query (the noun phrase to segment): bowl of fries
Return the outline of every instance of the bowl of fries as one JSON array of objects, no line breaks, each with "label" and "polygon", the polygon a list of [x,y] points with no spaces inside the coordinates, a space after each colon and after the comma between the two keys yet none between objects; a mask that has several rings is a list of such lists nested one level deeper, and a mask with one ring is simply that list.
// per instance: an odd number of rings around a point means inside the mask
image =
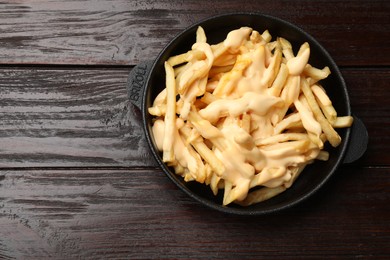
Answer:
[{"label": "bowl of fries", "polygon": [[166,46],[154,61],[142,63],[134,68],[129,78],[129,98],[141,109],[146,137],[153,154],[161,168],[173,182],[192,198],[209,207],[227,213],[247,215],[257,215],[276,212],[295,205],[309,197],[325,184],[341,164],[358,159],[365,151],[367,144],[367,134],[360,120],[352,116],[347,88],[338,67],[325,49],[310,35],[291,23],[267,15],[252,13],[235,13],[216,16],[196,23],[179,34]]}]

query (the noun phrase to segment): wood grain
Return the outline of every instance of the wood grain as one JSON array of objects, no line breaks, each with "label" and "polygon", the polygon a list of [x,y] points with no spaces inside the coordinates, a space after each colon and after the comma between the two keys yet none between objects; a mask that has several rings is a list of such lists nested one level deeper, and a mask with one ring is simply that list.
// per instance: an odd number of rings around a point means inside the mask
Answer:
[{"label": "wood grain", "polygon": [[125,86],[128,70],[50,70],[27,69],[1,70],[0,83],[1,90],[0,97],[0,167],[76,166],[141,166],[154,164],[144,137],[139,113],[127,99]]},{"label": "wood grain", "polygon": [[141,60],[154,59],[163,47],[179,32],[193,23],[205,18],[218,14],[242,11],[263,13],[279,17],[296,24],[318,39],[333,56],[338,64],[343,66],[390,65],[390,49],[386,32],[390,31],[390,22],[388,18],[390,6],[388,1],[330,1],[326,0],[314,1],[245,1],[245,5],[238,1],[194,1],[172,0],[156,1],[98,0],[63,1],[55,0],[27,1],[1,0],[0,5],[0,64],[72,64],[135,65]]},{"label": "wood grain", "polygon": [[387,84],[390,78],[389,69],[371,68],[373,69],[345,69],[341,71],[345,79],[349,93],[351,104],[352,112],[363,120],[369,135],[369,143],[366,153],[360,161],[359,163],[366,165],[375,165],[390,166],[390,161],[389,150],[390,138],[388,134],[385,134],[390,127],[390,94],[386,89],[388,88],[381,84]]},{"label": "wood grain", "polygon": [[344,167],[335,176],[319,193],[301,205],[286,212],[271,216],[255,217],[230,216],[207,209],[190,199],[173,185],[165,175],[158,170],[37,170],[3,171],[0,192],[0,230],[4,236],[0,237],[0,255],[6,257],[26,258],[32,253],[37,258],[43,257],[66,258],[120,258],[133,259],[158,258],[162,259],[186,257],[184,258],[228,258],[233,255],[237,258],[245,257],[288,258],[295,257],[297,253],[302,257],[339,257],[341,249],[344,257],[381,257],[389,254],[387,243],[389,238],[387,233],[382,231],[387,228],[390,215],[387,203],[390,195],[383,196],[383,192],[389,191],[388,169],[378,168]]},{"label": "wood grain", "polygon": [[[156,166],[144,137],[140,113],[127,99],[125,86],[129,70],[125,69],[41,69],[30,68],[26,69],[0,69],[0,167],[62,167],[67,166],[78,167],[107,166]],[[350,88],[351,102],[354,113],[362,119],[368,128],[370,139],[367,155],[360,163],[364,165],[390,165],[390,149],[384,140],[388,140],[387,130],[390,126],[388,106],[379,104],[390,104],[390,92],[385,91],[390,74],[390,70],[386,69],[376,70],[348,69],[343,71],[347,84]]]}]

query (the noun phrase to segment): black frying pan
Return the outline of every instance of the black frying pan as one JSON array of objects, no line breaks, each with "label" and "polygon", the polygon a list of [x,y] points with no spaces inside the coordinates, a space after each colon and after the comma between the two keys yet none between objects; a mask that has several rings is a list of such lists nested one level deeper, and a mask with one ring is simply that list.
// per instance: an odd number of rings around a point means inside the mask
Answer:
[{"label": "black frying pan", "polygon": [[311,49],[310,64],[318,68],[329,67],[332,73],[326,80],[321,81],[339,115],[351,115],[350,102],[345,82],[337,66],[326,50],[311,36],[293,24],[271,16],[253,13],[235,13],[216,16],[202,21],[193,25],[179,34],[166,46],[155,60],[141,63],[134,68],[130,74],[128,82],[128,95],[130,100],[141,110],[146,138],[153,154],[161,168],[174,183],[191,197],[209,207],[223,212],[244,215],[257,215],[275,212],[293,206],[307,198],[323,186],[341,164],[354,161],[361,157],[366,150],[368,139],[368,134],[363,124],[358,118],[354,117],[354,124],[352,128],[338,130],[343,141],[336,149],[326,145],[325,149],[330,152],[330,158],[327,162],[318,161],[306,167],[304,171],[291,188],[279,195],[269,200],[247,207],[243,207],[236,205],[222,206],[222,192],[219,192],[218,196],[214,196],[208,186],[194,182],[186,182],[162,162],[162,156],[157,149],[151,132],[152,118],[147,111],[158,93],[165,87],[165,77],[164,62],[171,56],[189,51],[195,41],[196,29],[200,25],[204,28],[209,44],[219,43],[224,40],[228,32],[243,26],[248,26],[260,32],[267,29],[273,37],[281,36],[287,39],[298,49],[303,42],[309,42]]}]

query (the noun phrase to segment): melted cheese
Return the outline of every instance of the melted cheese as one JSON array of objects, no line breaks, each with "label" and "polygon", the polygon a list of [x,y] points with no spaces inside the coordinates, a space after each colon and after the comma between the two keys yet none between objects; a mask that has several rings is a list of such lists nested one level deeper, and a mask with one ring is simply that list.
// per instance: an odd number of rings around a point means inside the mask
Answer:
[{"label": "melted cheese", "polygon": [[[219,142],[220,146],[212,148],[215,155],[224,165],[224,171],[220,177],[224,180],[229,190],[233,192],[236,200],[241,200],[245,198],[250,188],[259,185],[270,187],[276,187],[282,185],[289,187],[299,171],[296,167],[311,161],[318,155],[320,149],[311,143],[309,138],[279,143],[256,146],[255,140],[267,138],[280,133],[290,124],[301,121],[307,132],[319,137],[322,131],[319,123],[315,120],[311,111],[299,100],[300,86],[300,76],[308,61],[310,52],[308,48],[302,51],[298,56],[290,58],[287,63],[289,74],[289,79],[280,97],[273,96],[268,89],[270,80],[273,76],[272,68],[276,60],[276,55],[272,56],[270,50],[265,48],[264,45],[258,44],[255,49],[239,54],[236,63],[231,71],[224,74],[218,83],[214,82],[207,84],[206,91],[213,91],[215,99],[198,112],[202,120],[192,125],[205,140]],[[244,27],[230,32],[223,44],[230,53],[239,53],[241,47],[249,38],[252,28]],[[183,167],[196,168],[196,162],[187,149],[184,141],[176,130],[174,138],[175,157]],[[184,81],[199,66],[211,67],[212,58],[208,47],[200,43],[194,47],[205,52],[209,61],[199,61],[180,79]],[[164,134],[164,121],[156,120],[152,129],[158,149],[162,150]],[[284,120],[275,122],[275,113],[281,110],[285,112],[293,104],[298,112]],[[249,114],[251,119],[249,132],[240,127],[238,121],[242,114]],[[190,93],[191,100],[196,94]]]},{"label": "melted cheese", "polygon": [[224,40],[223,44],[227,47],[229,51],[233,53],[237,52],[245,40],[248,39],[249,36],[252,31],[252,29],[248,27],[242,27],[242,28],[229,32],[226,39]]}]

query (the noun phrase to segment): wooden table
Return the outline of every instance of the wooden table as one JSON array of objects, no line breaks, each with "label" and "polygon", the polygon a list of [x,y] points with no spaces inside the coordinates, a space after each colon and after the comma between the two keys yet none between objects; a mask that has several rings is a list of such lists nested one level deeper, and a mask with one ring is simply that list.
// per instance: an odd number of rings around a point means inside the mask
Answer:
[{"label": "wooden table", "polygon": [[[390,106],[389,82],[390,78],[390,1],[268,1],[190,1],[168,0],[161,1],[91,0],[68,1],[56,0],[0,0],[0,259],[84,259],[217,258],[287,259],[304,258],[390,258],[390,215],[389,198],[390,150],[389,146]],[[125,86],[128,74],[139,61],[154,59],[166,43],[187,26],[204,18],[233,11],[255,11],[279,17],[297,25],[313,35],[330,53],[340,67],[348,86],[353,112],[365,122],[370,136],[367,153],[358,161],[341,167],[330,181],[317,194],[298,206],[275,215],[248,217],[223,214],[204,207],[191,199],[175,186],[161,171],[152,157],[142,132],[140,114],[127,99]]]}]

